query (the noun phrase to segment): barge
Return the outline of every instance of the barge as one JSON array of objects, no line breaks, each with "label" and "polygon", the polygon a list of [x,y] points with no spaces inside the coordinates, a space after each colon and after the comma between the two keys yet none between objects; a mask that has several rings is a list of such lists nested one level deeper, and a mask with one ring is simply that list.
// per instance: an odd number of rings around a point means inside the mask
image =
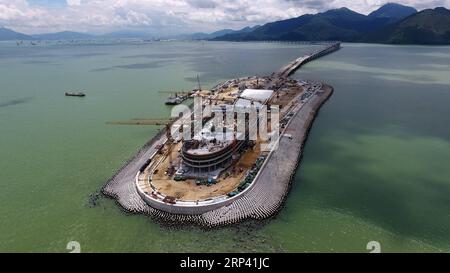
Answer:
[{"label": "barge", "polygon": [[72,97],[85,97],[86,95],[85,93],[81,92],[67,92],[66,91],[65,96]]}]

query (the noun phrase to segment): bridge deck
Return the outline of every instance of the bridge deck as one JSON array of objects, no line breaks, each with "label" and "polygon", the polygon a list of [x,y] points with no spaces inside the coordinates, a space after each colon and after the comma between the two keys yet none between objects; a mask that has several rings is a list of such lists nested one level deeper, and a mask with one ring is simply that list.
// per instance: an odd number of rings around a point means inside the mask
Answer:
[{"label": "bridge deck", "polygon": [[310,54],[304,56],[297,59],[285,66],[281,69],[277,73],[279,77],[287,77],[291,75],[302,66],[307,63],[321,57],[334,52],[340,49],[341,45],[341,43],[340,42],[336,42],[321,49],[315,51]]}]

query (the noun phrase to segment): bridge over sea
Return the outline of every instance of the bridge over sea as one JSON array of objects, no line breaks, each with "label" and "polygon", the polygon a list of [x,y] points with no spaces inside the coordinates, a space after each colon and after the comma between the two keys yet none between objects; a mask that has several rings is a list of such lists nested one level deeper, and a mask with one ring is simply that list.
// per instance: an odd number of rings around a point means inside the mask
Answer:
[{"label": "bridge over sea", "polygon": [[334,42],[336,43],[328,44],[323,48],[316,50],[311,53],[301,57],[293,61],[279,70],[276,74],[280,77],[288,77],[291,75],[302,66],[309,62],[310,62],[321,57],[332,53],[340,49],[341,47],[341,43],[339,42]]}]

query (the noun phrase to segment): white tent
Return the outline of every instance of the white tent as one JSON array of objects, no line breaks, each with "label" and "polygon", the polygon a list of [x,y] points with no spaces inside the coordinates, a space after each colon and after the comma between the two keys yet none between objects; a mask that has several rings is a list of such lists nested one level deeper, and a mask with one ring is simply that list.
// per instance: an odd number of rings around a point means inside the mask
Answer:
[{"label": "white tent", "polygon": [[247,89],[243,91],[243,92],[240,96],[241,98],[236,102],[235,106],[242,107],[247,107],[251,106],[251,102],[253,101],[256,107],[259,107],[263,104],[260,102],[267,102],[267,100],[271,97],[274,92],[273,90],[253,89]]}]

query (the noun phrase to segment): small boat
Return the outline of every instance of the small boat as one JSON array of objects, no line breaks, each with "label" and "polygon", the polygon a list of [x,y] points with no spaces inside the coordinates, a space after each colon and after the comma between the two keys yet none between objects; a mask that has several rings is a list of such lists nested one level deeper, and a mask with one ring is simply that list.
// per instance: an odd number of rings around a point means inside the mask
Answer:
[{"label": "small boat", "polygon": [[167,105],[177,105],[182,103],[185,99],[182,97],[178,96],[174,96],[169,98],[168,98],[165,103]]},{"label": "small boat", "polygon": [[66,91],[65,96],[78,97],[85,97],[86,95],[85,93],[81,92],[67,92]]}]

